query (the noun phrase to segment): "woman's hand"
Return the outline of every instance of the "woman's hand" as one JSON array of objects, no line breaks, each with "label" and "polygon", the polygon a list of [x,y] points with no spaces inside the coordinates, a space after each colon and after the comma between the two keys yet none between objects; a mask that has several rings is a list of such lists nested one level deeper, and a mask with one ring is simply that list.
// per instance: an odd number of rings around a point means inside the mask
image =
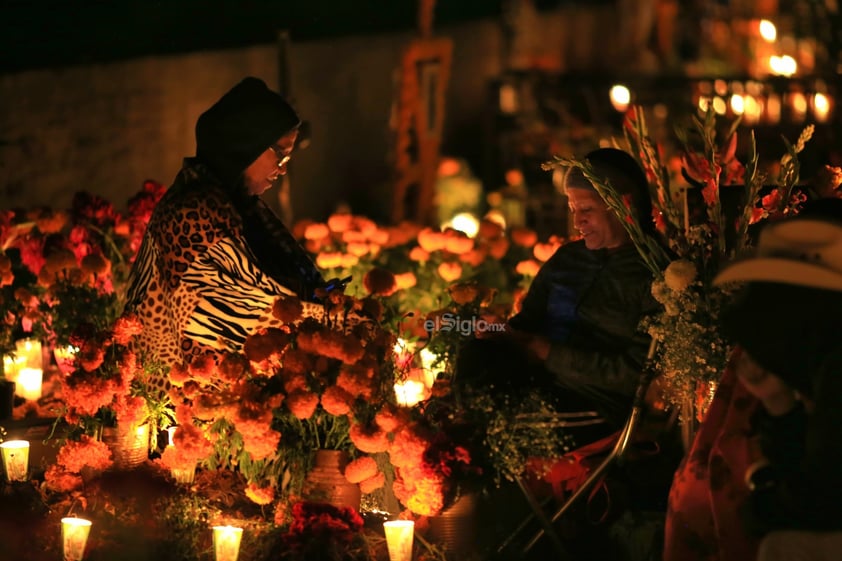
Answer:
[{"label": "woman's hand", "polygon": [[743,349],[738,347],[734,352],[731,359],[731,367],[735,369],[736,374],[743,385],[750,393],[759,399],[769,414],[773,416],[780,416],[785,414],[795,407],[797,400],[796,392],[779,377],[764,369]]}]

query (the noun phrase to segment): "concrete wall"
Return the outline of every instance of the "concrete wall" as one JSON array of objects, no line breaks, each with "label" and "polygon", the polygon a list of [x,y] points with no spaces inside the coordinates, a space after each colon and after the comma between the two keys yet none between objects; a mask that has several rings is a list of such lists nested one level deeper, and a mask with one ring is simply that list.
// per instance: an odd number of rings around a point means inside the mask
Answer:
[{"label": "concrete wall", "polygon": [[[245,75],[261,76],[272,88],[278,84],[278,47],[270,44],[240,49],[137,59],[118,63],[43,70],[0,76],[0,208],[40,205],[66,208],[76,191],[84,190],[107,197],[120,208],[147,178],[169,184],[180,167],[182,158],[195,153],[193,126],[198,115]],[[312,144],[294,157],[290,172],[294,217],[324,218],[342,200],[374,218],[384,218],[388,204],[389,152],[390,140],[389,120],[393,91],[393,74],[411,33],[346,38],[291,45],[291,78],[293,99],[303,118],[312,122]],[[482,142],[481,127],[488,80],[499,72],[500,32],[495,21],[483,21],[437,30],[453,39],[455,57],[449,90],[444,143],[449,146]]]}]

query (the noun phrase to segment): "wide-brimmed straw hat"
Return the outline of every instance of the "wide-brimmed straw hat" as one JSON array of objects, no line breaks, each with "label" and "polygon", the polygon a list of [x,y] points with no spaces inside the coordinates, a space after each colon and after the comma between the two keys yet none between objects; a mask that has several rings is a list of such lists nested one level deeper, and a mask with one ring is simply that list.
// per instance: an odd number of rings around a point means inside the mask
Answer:
[{"label": "wide-brimmed straw hat", "polygon": [[836,291],[842,291],[842,222],[823,216],[811,215],[796,217],[767,225],[760,233],[756,250],[753,256],[733,262],[717,275],[713,283],[720,284],[737,281],[769,282]]}]

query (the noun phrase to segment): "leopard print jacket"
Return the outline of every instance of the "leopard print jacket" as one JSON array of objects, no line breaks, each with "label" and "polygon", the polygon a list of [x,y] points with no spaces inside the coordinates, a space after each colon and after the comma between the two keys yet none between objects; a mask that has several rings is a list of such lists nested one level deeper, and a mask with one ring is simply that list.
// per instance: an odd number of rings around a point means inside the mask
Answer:
[{"label": "leopard print jacket", "polygon": [[[186,362],[207,350],[240,350],[246,338],[260,329],[280,325],[270,310],[277,299],[300,296],[264,270],[247,240],[243,219],[230,198],[201,164],[188,159],[175,182],[155,208],[130,275],[125,311],[136,314],[145,326],[138,343],[146,358],[170,367]],[[324,318],[324,305],[302,299],[303,317]],[[284,232],[280,243],[297,243],[276,216],[274,228]],[[276,253],[279,257],[305,255],[299,247],[297,252],[280,247]],[[163,391],[170,386],[163,375],[151,381]]]}]

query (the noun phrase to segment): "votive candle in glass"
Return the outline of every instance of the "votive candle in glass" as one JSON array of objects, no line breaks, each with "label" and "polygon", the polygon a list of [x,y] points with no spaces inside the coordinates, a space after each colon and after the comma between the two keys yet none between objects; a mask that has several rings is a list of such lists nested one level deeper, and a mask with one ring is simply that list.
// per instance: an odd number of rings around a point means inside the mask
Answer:
[{"label": "votive candle in glass", "polygon": [[28,467],[30,443],[25,440],[13,440],[0,443],[0,450],[2,450],[2,461],[6,475],[7,481],[26,481],[28,472]]},{"label": "votive candle in glass", "polygon": [[216,561],[237,561],[243,529],[241,528],[228,525],[226,526],[213,526],[213,539]]},{"label": "votive candle in glass", "polygon": [[27,400],[36,401],[42,396],[43,370],[39,368],[24,367],[19,370],[16,381],[16,394]]},{"label": "votive candle in glass", "polygon": [[61,531],[62,535],[63,557],[64,561],[80,561],[83,559],[86,545],[92,522],[88,520],[74,517],[66,517],[61,520],[62,527]]},{"label": "votive candle in glass", "polygon": [[414,536],[414,521],[407,520],[384,521],[384,528],[388,552],[390,561],[411,561]]}]

